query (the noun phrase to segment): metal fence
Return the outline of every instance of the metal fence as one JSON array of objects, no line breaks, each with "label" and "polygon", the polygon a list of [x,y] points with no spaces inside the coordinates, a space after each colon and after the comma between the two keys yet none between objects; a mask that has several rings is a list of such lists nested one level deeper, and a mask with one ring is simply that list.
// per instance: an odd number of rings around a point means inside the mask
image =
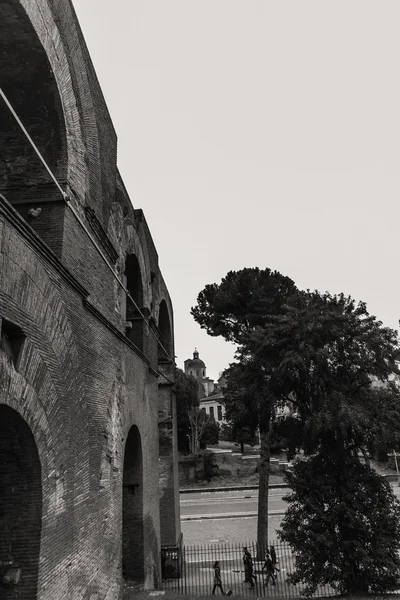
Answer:
[{"label": "metal fence", "polygon": [[[257,548],[256,543],[252,542],[242,544],[220,543],[206,545],[163,547],[161,556],[163,579],[163,589],[190,595],[211,595],[214,584],[214,574],[213,565],[215,561],[219,561],[223,591],[232,590],[232,595],[239,595],[243,597],[298,598],[302,596],[303,586],[291,584],[288,580],[288,576],[294,568],[294,561],[290,546],[279,541],[271,542],[275,547],[277,558],[277,571],[275,571],[275,585],[272,579],[267,580],[266,570],[262,570],[265,561],[257,558]],[[245,575],[243,556],[243,549],[245,545],[253,557],[254,588],[251,588],[250,583],[244,581]],[[328,586],[320,586],[313,597],[331,596],[335,595],[334,590]],[[215,595],[222,595],[220,590],[216,588]]]}]

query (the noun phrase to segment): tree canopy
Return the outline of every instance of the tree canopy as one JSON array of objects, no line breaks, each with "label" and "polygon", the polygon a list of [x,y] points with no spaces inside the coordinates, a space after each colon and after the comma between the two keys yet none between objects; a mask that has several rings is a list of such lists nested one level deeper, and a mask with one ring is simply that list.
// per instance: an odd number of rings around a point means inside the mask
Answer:
[{"label": "tree canopy", "polygon": [[201,388],[199,383],[193,376],[185,374],[181,369],[176,369],[175,376],[175,387],[177,414],[177,425],[178,451],[184,454],[194,454],[198,452],[200,448],[208,443],[218,443],[219,428],[217,423],[200,408],[200,404]]},{"label": "tree canopy", "polygon": [[[356,450],[364,450],[373,437],[400,427],[397,399],[394,389],[388,382],[389,376],[398,373],[397,362],[400,358],[398,334],[369,314],[364,303],[357,303],[349,297],[307,292],[294,296],[283,314],[271,324],[255,329],[248,338],[245,352],[251,355],[256,354],[268,372],[270,389],[282,402],[286,400],[294,405],[299,419],[302,423],[300,445],[310,452],[335,431],[342,430]],[[373,379],[384,382],[386,391],[374,389],[371,385]],[[385,410],[376,411],[378,400],[381,408],[385,405]]]},{"label": "tree canopy", "polygon": [[389,484],[368,465],[360,463],[356,456],[326,445],[308,459],[296,461],[294,471],[288,474],[288,482],[292,491],[285,499],[290,503],[282,523],[280,537],[293,547],[295,558],[295,570],[289,575],[292,582],[305,584],[305,595],[314,594],[318,585],[332,585],[338,594],[377,593],[397,589],[400,579],[400,503],[394,495]]},{"label": "tree canopy", "polygon": [[263,326],[272,316],[280,313],[285,302],[297,290],[294,282],[289,278],[267,268],[263,270],[256,268],[246,268],[239,271],[230,271],[222,280],[220,284],[209,284],[199,293],[196,306],[191,309],[192,316],[207,333],[212,336],[221,336],[228,341],[238,344],[243,343],[243,338],[253,329],[258,326]]},{"label": "tree canopy", "polygon": [[[271,327],[256,331],[250,341],[270,367],[270,384],[273,394],[290,399],[296,409],[290,453],[302,449],[306,459],[296,461],[288,480],[293,492],[288,498],[289,507],[282,523],[281,538],[290,543],[295,551],[295,568],[291,580],[306,583],[306,593],[313,593],[318,584],[329,583],[341,593],[377,592],[389,589],[400,581],[399,534],[400,506],[387,483],[360,460],[360,450],[366,457],[373,443],[385,441],[387,445],[397,443],[400,427],[400,390],[389,378],[398,372],[399,345],[397,332],[383,326],[381,322],[369,314],[364,303],[356,303],[351,298],[314,292],[296,296],[286,314]],[[372,387],[375,380],[383,383],[382,387]]]},{"label": "tree canopy", "polygon": [[273,393],[269,384],[269,374],[262,355],[258,352],[252,352],[250,346],[251,336],[256,334],[285,312],[287,303],[293,294],[297,293],[296,286],[291,279],[269,269],[247,268],[240,271],[230,271],[220,284],[207,285],[197,298],[197,306],[192,308],[192,314],[195,319],[210,335],[221,336],[228,341],[236,343],[239,362],[231,365],[227,375],[227,387],[224,393],[227,417],[235,415],[237,423],[246,418],[250,431],[259,428],[260,438],[260,454],[258,516],[258,547],[261,554],[268,543],[268,493],[270,454],[269,438],[272,419],[276,404],[279,400]]},{"label": "tree canopy", "polygon": [[[301,450],[305,460],[295,462],[294,474],[289,476],[294,489],[286,519],[282,527],[282,537],[290,542],[296,552],[296,568],[293,576],[312,589],[316,581],[328,580],[339,589],[363,592],[360,573],[376,559],[379,531],[386,523],[390,528],[399,514],[391,489],[360,460],[360,451],[367,458],[369,448],[383,441],[386,447],[399,444],[400,418],[400,389],[389,380],[399,374],[400,347],[397,333],[369,314],[365,303],[356,301],[349,296],[298,290],[291,279],[269,269],[262,270],[255,268],[229,273],[219,284],[207,285],[199,295],[197,306],[191,309],[195,320],[211,335],[219,335],[237,345],[236,358],[238,362],[231,365],[227,375],[226,406],[227,414],[260,429],[261,447],[258,523],[258,545],[264,549],[267,542],[269,456],[273,418],[277,407],[289,403],[295,409],[287,420],[286,430],[290,431],[289,450],[291,457]],[[344,575],[339,582],[333,554],[323,554],[325,561],[320,567],[315,543],[325,519],[332,519],[331,528],[325,528],[324,542],[329,548],[336,543]],[[399,576],[398,564],[390,553],[384,557],[394,570],[394,579],[383,573],[382,580],[387,588]],[[370,505],[367,501],[369,495],[377,503],[381,501],[386,508],[378,513],[375,521],[367,515]],[[365,544],[361,563],[356,550],[349,550],[350,531],[359,536],[355,547]],[[340,529],[338,514],[358,523],[356,528]],[[377,570],[372,569],[367,589],[377,589],[375,575],[383,569],[382,562]],[[316,508],[309,504],[314,488],[324,501]],[[397,529],[393,526],[394,535],[382,539],[398,550]],[[301,518],[312,524],[312,529],[301,526]],[[353,511],[351,503],[352,494],[358,498]],[[380,388],[374,387],[374,381],[382,384]],[[302,543],[309,550],[302,552]]]}]

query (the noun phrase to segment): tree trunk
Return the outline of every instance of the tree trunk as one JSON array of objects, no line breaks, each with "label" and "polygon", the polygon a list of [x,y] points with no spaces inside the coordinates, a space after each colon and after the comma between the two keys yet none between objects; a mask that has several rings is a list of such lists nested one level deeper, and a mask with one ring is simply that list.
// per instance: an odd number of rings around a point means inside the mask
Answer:
[{"label": "tree trunk", "polygon": [[193,423],[191,427],[190,438],[190,450],[191,454],[196,454],[197,452],[197,436],[198,438],[197,432],[197,428],[195,424]]},{"label": "tree trunk", "polygon": [[268,546],[268,491],[270,471],[270,432],[268,427],[266,431],[260,431],[260,454],[259,477],[258,517],[257,532],[257,554],[259,559],[263,559],[265,555],[265,551]]}]

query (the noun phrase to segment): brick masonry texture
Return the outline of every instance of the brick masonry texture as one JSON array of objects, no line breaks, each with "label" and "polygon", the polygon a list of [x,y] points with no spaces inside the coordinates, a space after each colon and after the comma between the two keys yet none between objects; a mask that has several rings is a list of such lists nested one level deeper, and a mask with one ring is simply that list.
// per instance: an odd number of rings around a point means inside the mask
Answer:
[{"label": "brick masonry texture", "polygon": [[[0,22],[8,27],[0,37],[0,74],[7,70],[6,57],[13,56],[12,68],[7,71],[7,94],[15,109],[23,112],[24,122],[67,192],[72,205],[126,286],[132,274],[124,270],[129,256],[134,255],[139,268],[129,283],[141,286],[141,309],[148,317],[155,338],[141,319],[126,323],[126,297],[89,238],[7,114],[7,126],[0,134],[0,148],[6,148],[0,169],[0,597],[48,600],[116,600],[122,597],[123,573],[148,589],[157,587],[160,577],[160,544],[175,544],[180,536],[173,363],[157,348],[157,336],[174,356],[172,303],[158,266],[158,256],[142,210],[133,208],[116,166],[116,136],[70,0],[4,0],[0,7]],[[20,570],[19,582],[4,584],[4,576]],[[33,63],[32,70],[26,68],[28,58]]]}]

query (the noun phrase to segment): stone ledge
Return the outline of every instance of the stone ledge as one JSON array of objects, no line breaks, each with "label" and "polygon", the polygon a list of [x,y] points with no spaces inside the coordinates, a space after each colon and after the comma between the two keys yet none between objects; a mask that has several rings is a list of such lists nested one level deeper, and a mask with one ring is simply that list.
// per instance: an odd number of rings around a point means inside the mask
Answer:
[{"label": "stone ledge", "polygon": [[5,220],[12,225],[31,246],[34,251],[36,252],[62,276],[64,280],[80,294],[85,299],[90,293],[84,288],[46,244],[42,240],[38,235],[13,207],[9,201],[0,193],[0,216],[4,216]]}]

